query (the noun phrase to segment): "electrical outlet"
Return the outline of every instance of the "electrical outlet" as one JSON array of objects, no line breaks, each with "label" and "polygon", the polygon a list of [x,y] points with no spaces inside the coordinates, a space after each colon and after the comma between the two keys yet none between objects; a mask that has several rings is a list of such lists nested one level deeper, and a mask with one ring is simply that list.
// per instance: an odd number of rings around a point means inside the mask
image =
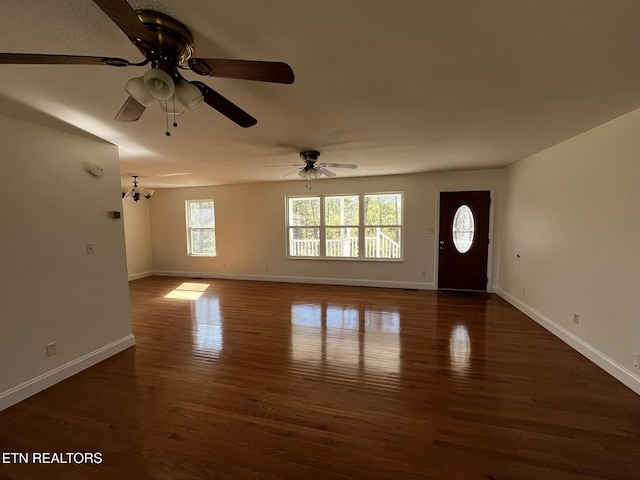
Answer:
[{"label": "electrical outlet", "polygon": [[426,277],[426,270],[421,270],[420,273],[421,277]]},{"label": "electrical outlet", "polygon": [[573,323],[575,324],[579,324],[579,315],[580,314],[574,313],[573,318]]},{"label": "electrical outlet", "polygon": [[85,246],[86,246],[86,254],[89,255],[95,255],[96,253],[96,246],[95,242],[87,242]]},{"label": "electrical outlet", "polygon": [[640,369],[640,351],[636,353],[633,358],[633,364],[634,368],[639,369]]},{"label": "electrical outlet", "polygon": [[341,267],[340,269],[340,273],[344,274],[345,272],[346,274],[346,269],[345,267]]},{"label": "electrical outlet", "polygon": [[525,296],[526,292],[525,294],[526,291],[524,286],[521,287],[522,296]]},{"label": "electrical outlet", "polygon": [[55,342],[54,342],[47,344],[46,347],[47,356],[53,356],[57,354],[57,343]]}]

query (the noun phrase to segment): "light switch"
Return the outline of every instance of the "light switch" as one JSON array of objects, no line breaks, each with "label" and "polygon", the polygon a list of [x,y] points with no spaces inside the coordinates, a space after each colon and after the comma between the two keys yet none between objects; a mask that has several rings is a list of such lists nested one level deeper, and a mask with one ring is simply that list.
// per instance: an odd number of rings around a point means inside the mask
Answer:
[{"label": "light switch", "polygon": [[86,254],[89,255],[95,255],[96,251],[96,246],[95,242],[90,242],[86,243]]}]

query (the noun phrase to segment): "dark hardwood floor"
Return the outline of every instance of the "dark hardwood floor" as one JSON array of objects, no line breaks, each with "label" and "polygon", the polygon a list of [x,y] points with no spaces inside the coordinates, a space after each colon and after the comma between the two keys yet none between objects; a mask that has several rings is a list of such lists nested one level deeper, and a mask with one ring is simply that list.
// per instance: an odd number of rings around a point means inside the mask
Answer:
[{"label": "dark hardwood floor", "polygon": [[46,452],[99,454],[102,463],[39,464],[0,463],[0,479],[163,479],[330,479],[547,480],[640,479],[640,397],[496,296],[468,299],[426,291],[219,280],[155,277],[130,282],[136,346],[0,413],[0,454]]}]

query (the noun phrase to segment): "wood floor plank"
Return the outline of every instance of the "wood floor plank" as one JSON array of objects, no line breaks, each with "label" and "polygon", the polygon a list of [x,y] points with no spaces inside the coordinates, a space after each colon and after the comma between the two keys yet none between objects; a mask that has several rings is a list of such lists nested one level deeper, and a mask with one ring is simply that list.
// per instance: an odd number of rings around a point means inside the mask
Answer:
[{"label": "wood floor plank", "polygon": [[163,277],[153,277],[130,282],[135,346],[0,413],[0,454],[50,452],[99,453],[103,462],[75,464],[0,463],[0,480],[61,479],[290,479],[579,480],[640,480],[640,397],[495,295],[467,300],[430,291]]}]

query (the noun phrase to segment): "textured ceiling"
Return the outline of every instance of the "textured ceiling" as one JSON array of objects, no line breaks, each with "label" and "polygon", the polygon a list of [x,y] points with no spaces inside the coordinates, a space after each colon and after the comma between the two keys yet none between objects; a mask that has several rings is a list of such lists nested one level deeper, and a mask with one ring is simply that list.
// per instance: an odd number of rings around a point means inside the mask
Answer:
[{"label": "textured ceiling", "polygon": [[[145,73],[142,67],[0,65],[0,107],[7,114],[87,132],[119,146],[123,172],[147,176],[144,186],[151,187],[223,184],[281,180],[296,167],[266,168],[262,166],[299,163],[299,150],[318,149],[324,162],[358,163],[358,170],[334,170],[339,176],[362,176],[503,166],[549,147],[640,106],[640,3],[636,0],[489,0],[474,2],[463,0],[366,0],[184,0],[130,1],[133,8],[149,8],[167,13],[187,25],[195,36],[195,56],[280,61],[290,64],[297,78],[292,86],[208,77],[203,81],[258,119],[258,125],[244,130],[207,106],[181,115],[171,137],[165,137],[165,118],[158,106],[151,106],[136,123],[117,123],[113,118],[127,97],[123,89],[127,79]],[[91,0],[3,0],[0,21],[0,52],[47,53],[120,57],[139,62],[142,54]],[[203,79],[188,71],[188,80]],[[285,178],[301,181],[294,174]]]}]

